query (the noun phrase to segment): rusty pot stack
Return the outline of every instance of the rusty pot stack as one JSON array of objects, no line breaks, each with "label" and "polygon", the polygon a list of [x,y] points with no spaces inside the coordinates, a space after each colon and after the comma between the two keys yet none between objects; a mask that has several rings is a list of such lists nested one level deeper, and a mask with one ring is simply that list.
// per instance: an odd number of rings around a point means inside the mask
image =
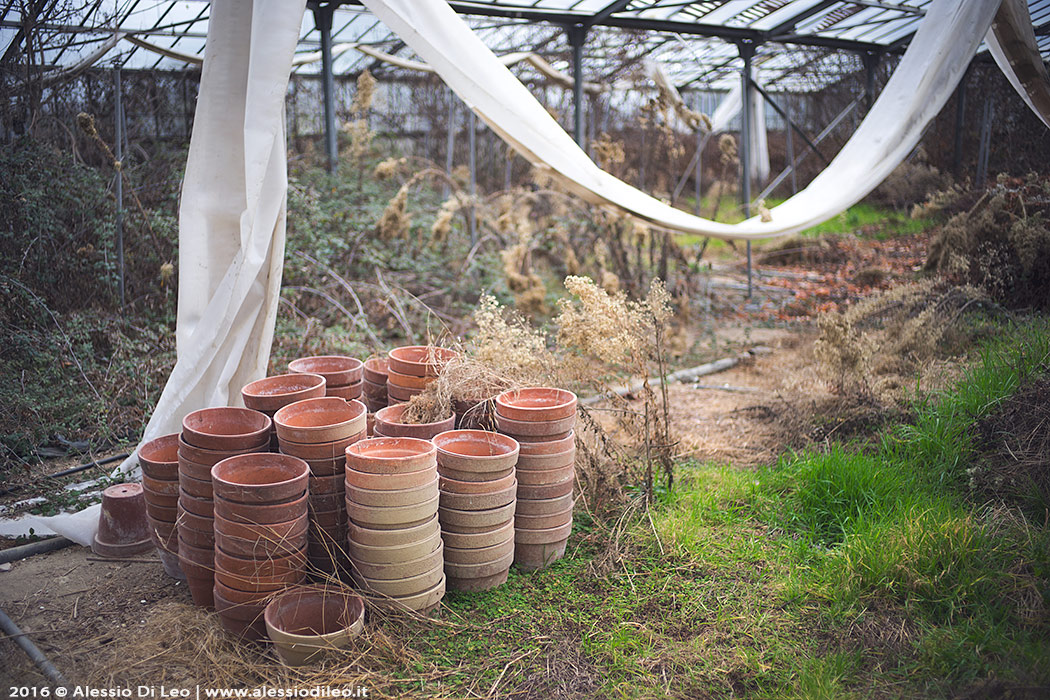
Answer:
[{"label": "rusty pot stack", "polygon": [[143,488],[150,536],[157,550],[165,572],[173,578],[185,579],[178,562],[177,509],[179,487],[178,448],[179,435],[175,433],[157,438],[141,445],[138,451],[138,461],[143,473]]},{"label": "rusty pot stack", "polygon": [[224,459],[237,455],[268,451],[272,421],[266,415],[247,408],[218,407],[195,411],[184,417],[178,452],[179,474],[178,527],[180,564],[195,604],[209,608],[213,606],[214,558],[214,507],[211,468]]},{"label": "rusty pot stack", "polygon": [[345,448],[366,436],[367,410],[359,400],[346,400],[330,396],[304,400],[284,406],[276,412],[274,419],[281,452],[305,460],[309,467],[309,505],[310,521],[308,555],[311,567],[327,574],[335,574],[345,563],[346,514],[344,495]]},{"label": "rusty pot stack", "polygon": [[308,466],[303,460],[282,454],[262,453],[235,456],[219,462],[212,469],[215,504],[214,602],[224,628],[231,633],[252,640],[264,639],[266,635],[263,613],[270,598],[277,592],[302,581],[306,575]]},{"label": "rusty pot stack", "polygon": [[375,418],[374,433],[376,437],[409,437],[426,440],[430,440],[438,434],[454,428],[456,418],[454,414],[442,420],[428,423],[412,424],[402,422],[402,416],[407,408],[407,404],[394,404],[383,409],[376,413]]},{"label": "rusty pot stack", "polygon": [[515,466],[519,452],[518,443],[512,438],[498,433],[476,430],[451,430],[435,437],[440,478],[440,502],[439,515],[444,545],[445,570],[448,588],[465,591],[489,590],[505,582],[515,555],[514,513],[518,485],[515,476]]},{"label": "rusty pot stack", "polygon": [[[242,388],[241,393],[246,407],[263,413],[272,419],[277,410],[291,403],[310,398],[322,397],[326,395],[326,379],[321,375],[305,373],[291,373],[268,377],[249,383]],[[275,452],[280,451],[276,431],[271,430],[270,451]]]},{"label": "rusty pot stack", "polygon": [[388,401],[390,405],[409,401],[412,397],[423,392],[428,385],[436,380],[443,365],[458,355],[455,351],[435,346],[404,346],[390,350],[388,354],[388,370],[387,375]]},{"label": "rusty pot stack", "polygon": [[353,577],[361,587],[375,594],[379,602],[426,613],[436,607],[444,596],[443,549],[437,513],[439,501],[436,448],[431,442],[414,438],[374,438],[355,443],[346,449],[346,505],[349,517],[349,548]]},{"label": "rusty pot stack", "polygon": [[293,373],[307,373],[321,375],[326,379],[325,395],[337,397],[347,400],[360,398],[363,392],[363,363],[358,359],[346,356],[336,355],[306,357],[293,360],[289,365],[289,370]]},{"label": "rusty pot stack", "polygon": [[388,405],[388,390],[387,385],[388,363],[387,358],[371,358],[365,361],[363,369],[363,400],[371,416]]},{"label": "rusty pot stack", "polygon": [[513,436],[521,444],[517,464],[518,502],[515,518],[515,565],[526,570],[542,568],[563,556],[572,525],[575,443],[574,427],[576,419],[577,397],[571,392],[558,388],[535,387],[508,391],[496,397],[496,418],[500,432]]}]

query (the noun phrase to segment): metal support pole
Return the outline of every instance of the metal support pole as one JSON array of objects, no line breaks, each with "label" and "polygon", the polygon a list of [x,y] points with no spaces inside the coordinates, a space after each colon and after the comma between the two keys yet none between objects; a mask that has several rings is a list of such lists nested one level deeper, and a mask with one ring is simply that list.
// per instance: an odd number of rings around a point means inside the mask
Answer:
[{"label": "metal support pole", "polygon": [[[744,209],[745,217],[749,218],[751,214],[751,205],[750,140],[753,117],[752,111],[751,79],[752,61],[755,51],[755,44],[748,42],[741,42],[738,47],[743,63],[743,69],[741,74],[742,96],[740,154],[741,170],[741,196]],[[751,241],[747,240],[747,299],[752,298],[753,288],[752,251]]]},{"label": "metal support pole", "polygon": [[792,194],[797,193],[797,179],[794,165],[795,161],[793,142],[793,130],[788,123],[785,129],[786,140],[787,162],[790,171]]},{"label": "metal support pole", "polygon": [[[456,97],[452,92],[450,88],[446,88],[446,96],[449,104],[447,124],[446,161],[446,174],[451,178],[454,162],[456,107]],[[445,199],[447,199],[450,193],[450,188],[447,182],[443,190]]]},{"label": "metal support pole", "polygon": [[317,5],[313,9],[315,24],[319,31],[321,40],[323,104],[326,154],[329,174],[335,174],[338,163],[338,150],[335,113],[335,88],[334,84],[331,31],[332,27],[333,9],[332,5]]},{"label": "metal support pole", "polygon": [[468,111],[468,132],[469,154],[469,191],[471,202],[469,215],[470,235],[472,244],[477,244],[477,226],[475,200],[477,180],[476,175],[476,115],[472,109]]},{"label": "metal support pole", "polygon": [[770,105],[787,123],[790,129],[798,133],[808,146],[826,163],[830,162],[828,158],[822,153],[812,139],[799,127],[793,122],[785,109],[780,106],[772,97],[772,96],[759,85],[752,83],[751,87],[762,96],[766,103]]},{"label": "metal support pole", "polygon": [[577,25],[572,27],[568,30],[568,37],[572,52],[573,69],[574,133],[574,139],[581,148],[585,148],[586,135],[585,130],[584,79],[582,65],[582,51],[587,32],[585,27]]},{"label": "metal support pole", "polygon": [[983,110],[978,158],[978,167],[976,177],[976,186],[979,190],[984,188],[987,182],[988,166],[990,147],[991,129],[994,116],[994,108],[991,97],[986,99]]},{"label": "metal support pole", "polygon": [[[698,147],[694,175],[694,194],[695,198],[694,211],[697,216],[701,215],[702,179],[702,153],[707,141],[708,133],[701,137],[701,145]],[[696,95],[696,102],[695,109],[699,114],[701,111],[701,96],[699,92]]]},{"label": "metal support pole", "polygon": [[120,305],[123,313],[125,302],[125,274],[123,228],[123,166],[124,144],[124,119],[122,99],[122,83],[121,68],[118,64],[114,72],[115,88],[115,149],[116,171],[115,197],[116,201],[116,219],[115,223],[118,264],[119,291]]},{"label": "metal support pole", "polygon": [[865,96],[866,108],[870,110],[875,100],[875,91],[876,73],[880,60],[880,54],[872,51],[862,54],[862,58],[866,73]]},{"label": "metal support pole", "polygon": [[959,84],[956,91],[956,104],[955,127],[953,149],[953,173],[956,177],[960,176],[962,163],[963,131],[965,121],[966,93],[967,80],[969,73],[968,69]]}]

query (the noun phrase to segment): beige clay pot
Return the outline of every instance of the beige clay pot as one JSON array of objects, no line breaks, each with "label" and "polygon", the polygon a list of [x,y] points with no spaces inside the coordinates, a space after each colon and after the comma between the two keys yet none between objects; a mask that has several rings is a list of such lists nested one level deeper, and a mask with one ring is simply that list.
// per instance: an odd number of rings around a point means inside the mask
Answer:
[{"label": "beige clay pot", "polygon": [[358,488],[351,486],[347,486],[345,491],[346,499],[358,505],[374,507],[400,507],[428,502],[438,495],[438,479],[436,475],[430,482],[419,486],[402,489],[379,490]]},{"label": "beige clay pot", "polygon": [[439,497],[435,496],[424,502],[401,506],[363,506],[348,500],[346,505],[348,516],[355,522],[376,529],[386,529],[401,528],[426,521],[438,510]]},{"label": "beige clay pot", "polygon": [[529,486],[551,484],[561,482],[574,476],[574,465],[571,463],[564,466],[553,469],[545,470],[532,470],[524,469],[517,471],[518,483]]},{"label": "beige clay pot", "polygon": [[290,666],[298,666],[307,664],[318,659],[328,651],[346,648],[352,638],[358,636],[364,628],[365,604],[359,596],[339,590],[303,587],[286,592],[277,597],[266,606],[264,617],[266,629],[283,663]]},{"label": "beige clay pot", "polygon": [[489,528],[501,525],[514,516],[516,503],[512,501],[506,505],[486,510],[465,511],[446,508],[439,509],[439,518],[443,528],[447,525],[451,527],[461,526],[472,528]]},{"label": "beige clay pot", "polygon": [[437,448],[439,467],[460,472],[489,473],[503,473],[514,467],[518,459],[519,447],[517,441],[507,436],[492,432],[476,430],[453,430],[434,436],[433,441]]},{"label": "beige clay pot", "polygon": [[416,541],[394,546],[386,547],[365,545],[355,542],[352,535],[348,542],[349,554],[358,560],[370,564],[388,564],[409,561],[425,556],[433,552],[442,536],[439,531],[434,531],[426,537]]},{"label": "beige clay pot", "polygon": [[567,390],[547,387],[529,387],[531,388],[513,389],[505,392],[496,397],[495,401],[497,413],[512,420],[533,422],[557,420],[576,416],[577,398],[575,394]]},{"label": "beige clay pot", "polygon": [[517,490],[517,484],[515,480],[510,486],[497,491],[486,493],[472,493],[464,494],[442,491],[440,497],[440,508],[464,511],[482,511],[500,507],[515,502]]},{"label": "beige clay pot", "polygon": [[571,504],[569,507],[557,513],[540,515],[524,515],[517,513],[515,517],[515,528],[523,530],[541,530],[555,528],[572,522],[572,516],[573,508]]},{"label": "beige clay pot", "polygon": [[517,483],[513,470],[511,473],[498,479],[487,481],[462,481],[442,476],[440,480],[440,488],[442,492],[454,494],[481,494],[501,491]]},{"label": "beige clay pot", "polygon": [[465,549],[472,549],[488,547],[504,542],[509,538],[513,540],[514,530],[514,520],[510,519],[504,524],[472,533],[460,533],[449,531],[442,531],[441,536],[448,552],[449,548]]},{"label": "beige clay pot", "polygon": [[432,466],[416,471],[393,474],[377,474],[358,471],[348,466],[345,469],[345,483],[347,487],[374,490],[397,490],[418,487],[428,484],[438,476],[436,467]]},{"label": "beige clay pot", "polygon": [[519,481],[517,496],[519,500],[542,500],[560,497],[573,492],[573,488],[576,476],[572,475],[563,481],[548,484],[536,485],[524,485]]},{"label": "beige clay pot", "polygon": [[469,482],[481,484],[503,480],[514,476],[515,472],[515,468],[511,468],[498,472],[476,472],[455,470],[439,466],[438,471],[441,476],[458,482]]},{"label": "beige clay pot", "polygon": [[420,594],[436,586],[444,576],[443,567],[440,565],[431,570],[415,576],[386,580],[368,578],[357,572],[353,572],[352,577],[362,588],[380,596],[391,597],[402,597]]},{"label": "beige clay pot", "polygon": [[443,546],[439,537],[434,550],[422,556],[406,561],[381,564],[375,564],[359,560],[351,556],[351,560],[354,570],[361,575],[371,579],[390,580],[406,578],[423,574],[435,568],[441,568],[443,560]]},{"label": "beige clay pot", "polygon": [[417,471],[432,467],[436,464],[437,450],[430,441],[413,438],[398,437],[396,438],[373,438],[360,441],[346,448],[345,453],[348,467],[357,471],[375,474],[398,474]]},{"label": "beige clay pot", "polygon": [[513,535],[502,542],[486,547],[465,549],[451,548],[446,548],[444,552],[444,559],[446,563],[465,565],[485,563],[498,560],[514,552],[514,540]]},{"label": "beige clay pot", "polygon": [[571,493],[548,499],[535,499],[531,500],[518,498],[516,512],[516,516],[537,516],[548,515],[560,512],[572,507],[574,499]]},{"label": "beige clay pot", "polygon": [[359,544],[374,547],[395,547],[405,545],[424,540],[440,532],[439,521],[436,515],[414,526],[397,529],[382,529],[367,527],[352,521],[348,523],[348,532],[350,541]]}]

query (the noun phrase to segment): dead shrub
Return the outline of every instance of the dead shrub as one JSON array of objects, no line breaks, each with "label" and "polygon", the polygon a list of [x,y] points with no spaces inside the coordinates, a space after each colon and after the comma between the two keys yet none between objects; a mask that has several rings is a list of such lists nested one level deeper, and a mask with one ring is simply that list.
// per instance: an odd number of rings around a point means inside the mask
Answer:
[{"label": "dead shrub", "polygon": [[926,154],[920,147],[913,158],[899,164],[868,198],[872,202],[891,206],[898,209],[909,208],[926,200],[932,193],[950,188],[952,181],[951,177],[926,162]]}]

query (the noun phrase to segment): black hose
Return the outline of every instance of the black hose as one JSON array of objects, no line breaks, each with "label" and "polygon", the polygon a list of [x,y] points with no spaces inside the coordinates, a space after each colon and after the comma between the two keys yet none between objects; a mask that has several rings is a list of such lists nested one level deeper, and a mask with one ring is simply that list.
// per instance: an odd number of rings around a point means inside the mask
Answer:
[{"label": "black hose", "polygon": [[0,564],[16,561],[35,555],[67,547],[76,543],[64,537],[58,536],[23,545],[2,550],[0,550]]},{"label": "black hose", "polygon": [[[85,471],[93,467],[102,466],[127,458],[130,455],[126,453],[118,455],[80,465],[49,475],[44,475],[45,478],[59,478]],[[23,489],[26,486],[23,484],[4,489],[0,489],[0,496],[11,494]]]},{"label": "black hose", "polygon": [[0,627],[29,657],[45,675],[51,681],[61,686],[66,686],[67,682],[61,673],[48,659],[34,643],[20,629],[2,609],[0,609]]}]

